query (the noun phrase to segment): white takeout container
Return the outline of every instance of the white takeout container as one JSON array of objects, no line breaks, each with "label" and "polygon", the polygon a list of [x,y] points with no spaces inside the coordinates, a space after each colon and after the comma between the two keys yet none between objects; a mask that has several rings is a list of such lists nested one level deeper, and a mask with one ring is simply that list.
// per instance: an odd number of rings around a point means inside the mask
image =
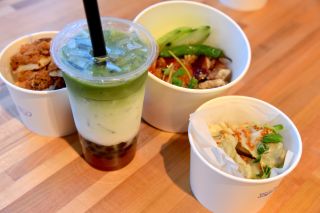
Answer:
[{"label": "white takeout container", "polygon": [[49,91],[35,91],[22,88],[15,85],[11,74],[10,59],[13,55],[19,52],[20,48],[23,44],[29,43],[40,38],[49,37],[53,37],[58,33],[55,31],[46,31],[27,35],[15,40],[5,47],[0,54],[0,77],[5,83],[8,89],[12,99],[19,113],[20,118],[26,127],[36,133],[45,136],[51,136],[56,137],[68,135],[76,131],[68,98],[67,89],[65,88]]},{"label": "white takeout container", "polygon": [[218,10],[205,4],[188,1],[168,1],[152,5],[138,14],[134,21],[139,23],[146,27],[156,39],[168,32],[178,27],[185,26],[197,27],[205,25],[210,25],[212,29],[212,33],[205,43],[222,49],[228,57],[232,59],[230,66],[232,70],[232,81],[228,84],[221,87],[209,89],[191,89],[179,87],[166,82],[149,73],[146,85],[146,91],[142,116],[144,120],[155,127],[165,131],[174,132],[187,132],[189,114],[206,101],[218,96],[239,82],[244,76],[248,70],[251,58],[251,51],[247,37],[235,21],[225,14]]},{"label": "white takeout container", "polygon": [[[252,108],[256,113],[261,113],[268,116],[266,118],[271,115],[276,115],[272,121],[283,124],[285,128],[281,133],[284,138],[284,146],[286,150],[292,151],[294,155],[287,169],[279,175],[265,179],[256,180],[237,177],[229,174],[219,169],[209,162],[205,155],[201,150],[201,141],[197,141],[192,133],[190,124],[188,135],[191,147],[190,168],[190,184],[193,193],[200,203],[210,210],[216,213],[245,213],[256,212],[261,209],[270,197],[272,193],[280,183],[282,179],[292,172],[297,165],[301,157],[302,151],[302,145],[301,138],[297,129],[294,124],[283,112],[271,105],[263,101],[253,98],[242,96],[226,96],[213,99],[200,106],[197,110],[210,109],[213,113],[216,109],[220,113],[213,118],[207,118],[205,122],[215,122],[217,123],[224,122],[228,119],[236,121],[238,117],[240,123],[246,120],[250,123],[250,118],[254,117],[251,112],[247,114],[243,113],[237,116],[238,111],[247,111],[239,109]],[[236,115],[234,118],[230,118],[230,114]]]}]

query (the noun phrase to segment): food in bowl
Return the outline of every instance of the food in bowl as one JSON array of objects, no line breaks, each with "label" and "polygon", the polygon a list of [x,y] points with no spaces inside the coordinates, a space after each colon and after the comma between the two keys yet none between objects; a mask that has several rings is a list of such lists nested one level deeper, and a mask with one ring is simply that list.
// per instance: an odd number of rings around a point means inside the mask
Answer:
[{"label": "food in bowl", "polygon": [[232,60],[225,56],[222,50],[205,44],[203,42],[207,39],[211,32],[211,26],[201,26],[197,28],[183,27],[177,28],[165,34],[157,40],[159,48],[159,56],[149,69],[149,72],[153,74],[160,79],[177,86],[194,89],[208,89],[218,87],[225,85],[231,81],[231,71],[228,67],[228,63]]},{"label": "food in bowl", "polygon": [[29,43],[25,44],[21,46],[19,52],[11,57],[10,64],[15,85],[26,89],[35,90],[54,90],[64,88],[65,84],[60,70],[55,64],[52,59],[50,55],[50,48],[51,38],[41,38]]},{"label": "food in bowl", "polygon": [[239,125],[234,125],[224,122],[217,124],[210,124],[209,128],[211,135],[219,147],[239,165],[239,170],[244,177],[252,179],[262,179],[269,178],[271,173],[271,168],[280,168],[283,166],[286,153],[282,142],[283,138],[279,132],[284,128],[281,124],[272,126],[247,123]]}]

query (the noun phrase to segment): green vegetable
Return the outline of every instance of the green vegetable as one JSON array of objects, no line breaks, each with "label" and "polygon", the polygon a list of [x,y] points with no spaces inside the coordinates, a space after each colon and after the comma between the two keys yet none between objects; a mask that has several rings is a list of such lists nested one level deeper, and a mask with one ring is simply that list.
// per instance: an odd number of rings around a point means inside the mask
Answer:
[{"label": "green vegetable", "polygon": [[266,144],[262,143],[260,143],[257,147],[257,149],[258,157],[252,162],[256,163],[260,162],[261,158],[261,155],[267,151],[268,149],[269,151],[269,148]]},{"label": "green vegetable", "polygon": [[194,89],[195,88],[198,86],[198,80],[196,78],[192,77],[189,82],[188,84],[188,88]]},{"label": "green vegetable", "polygon": [[200,26],[202,27],[194,28],[193,28],[191,32],[187,33],[185,33],[178,38],[172,41],[170,46],[165,46],[168,47],[173,47],[182,45],[193,44],[200,44],[202,43],[209,37],[211,29],[210,26]]},{"label": "green vegetable", "polygon": [[197,28],[185,27],[180,27],[173,30],[167,33],[158,39],[157,42],[159,46],[160,51],[165,48],[171,47],[188,44],[197,44],[202,43],[207,39],[210,34],[211,29],[210,26],[202,26]]},{"label": "green vegetable", "polygon": [[261,177],[265,178],[269,178],[271,173],[271,168],[268,166],[264,166],[266,167],[262,168],[263,172],[263,176]]},{"label": "green vegetable", "polygon": [[174,85],[182,87],[180,86],[182,86],[182,82],[179,78],[175,77],[172,77],[172,84]]},{"label": "green vegetable", "polygon": [[261,158],[261,155],[257,155],[259,156],[252,162],[256,163],[260,162]]},{"label": "green vegetable", "polygon": [[285,128],[284,127],[282,124],[277,124],[279,125],[274,125],[272,128],[273,131],[277,133]]},{"label": "green vegetable", "polygon": [[193,78],[192,77],[187,68],[186,67],[182,62],[174,53],[169,50],[168,52],[175,60],[176,58],[176,60],[180,65],[186,72],[188,76],[189,79]]},{"label": "green vegetable", "polygon": [[271,133],[266,135],[262,138],[262,142],[265,143],[277,143],[282,142],[283,139],[281,135],[277,133]]},{"label": "green vegetable", "polygon": [[171,68],[167,67],[169,68],[163,68],[162,70],[164,75],[169,75]]},{"label": "green vegetable", "polygon": [[201,44],[197,44],[193,45],[182,45],[174,47],[164,49],[159,53],[160,57],[171,57],[173,56],[169,53],[172,52],[175,56],[180,57],[186,55],[203,55],[214,58],[218,58],[223,56],[223,51],[220,49],[219,49],[209,46]]},{"label": "green vegetable", "polygon": [[173,77],[180,77],[184,75],[185,74],[185,70],[183,68],[179,68],[174,74],[173,72]]},{"label": "green vegetable", "polygon": [[260,155],[266,152],[269,148],[266,144],[262,143],[260,143],[257,147],[257,151],[259,155]]},{"label": "green vegetable", "polygon": [[271,173],[271,168],[268,166],[264,166],[266,167],[262,167],[262,172],[256,176],[259,177],[263,179],[264,178],[269,178]]},{"label": "green vegetable", "polygon": [[167,33],[158,39],[157,41],[159,48],[160,52],[164,47],[168,47],[171,46],[171,43],[181,37],[185,34],[188,34],[192,32],[194,30],[190,27],[179,27]]}]

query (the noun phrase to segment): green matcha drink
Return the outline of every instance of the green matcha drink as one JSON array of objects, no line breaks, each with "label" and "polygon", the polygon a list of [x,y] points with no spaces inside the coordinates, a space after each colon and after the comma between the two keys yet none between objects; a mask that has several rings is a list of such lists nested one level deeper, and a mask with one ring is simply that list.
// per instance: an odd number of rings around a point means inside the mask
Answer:
[{"label": "green matcha drink", "polygon": [[104,38],[108,54],[106,60],[98,63],[92,55],[92,48],[89,33],[85,20],[79,21],[68,26],[61,31],[53,41],[51,52],[56,63],[62,70],[69,94],[70,103],[83,150],[85,158],[91,165],[97,168],[105,170],[113,170],[123,167],[131,161],[134,155],[141,117],[147,69],[156,57],[156,46],[155,42],[149,33],[141,26],[126,20],[111,18],[102,18],[102,25],[104,32]]}]

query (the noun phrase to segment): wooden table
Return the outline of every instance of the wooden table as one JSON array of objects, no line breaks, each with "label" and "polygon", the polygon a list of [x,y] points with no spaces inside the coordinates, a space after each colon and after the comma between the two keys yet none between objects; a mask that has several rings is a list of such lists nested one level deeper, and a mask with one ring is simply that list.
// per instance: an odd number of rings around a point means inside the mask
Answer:
[{"label": "wooden table", "polygon": [[[200,205],[190,191],[189,180],[189,147],[187,135],[162,132],[142,122],[136,157],[126,168],[113,172],[103,172],[91,168],[80,155],[80,148],[76,134],[61,138],[43,137],[28,131],[19,120],[17,112],[4,84],[0,82],[0,209],[4,212],[81,212],[85,211],[96,212],[209,212]],[[261,212],[320,212],[320,141],[318,135],[320,128],[320,0],[303,1],[299,0],[282,1],[270,0],[264,9],[253,12],[240,12],[232,10],[213,0],[202,1],[223,11],[236,20],[248,36],[252,49],[252,63],[249,71],[241,83],[232,89],[228,93],[255,97],[266,101],[281,109],[295,122],[302,136],[303,144],[303,155],[299,166],[280,185]],[[85,17],[81,0],[56,1],[52,0],[0,0],[0,49],[16,38],[25,34],[45,30],[58,30],[71,21]],[[113,16],[131,19],[144,8],[158,1],[155,0],[112,0],[106,1],[100,0],[101,16]]]}]

